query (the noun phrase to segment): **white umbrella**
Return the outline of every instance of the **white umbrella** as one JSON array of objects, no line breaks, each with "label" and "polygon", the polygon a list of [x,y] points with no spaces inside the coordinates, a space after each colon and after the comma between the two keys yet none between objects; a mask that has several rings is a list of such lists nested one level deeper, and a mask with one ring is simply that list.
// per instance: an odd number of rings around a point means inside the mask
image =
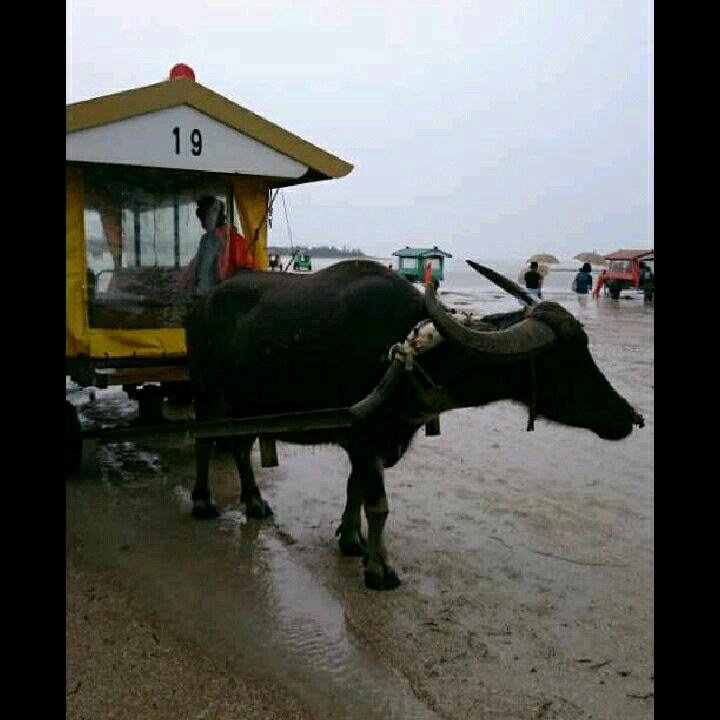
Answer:
[{"label": "white umbrella", "polygon": [[573,256],[573,259],[576,259],[582,262],[588,262],[592,265],[596,265],[607,266],[608,262],[603,256],[593,252],[584,252]]},{"label": "white umbrella", "polygon": [[539,263],[555,264],[559,264],[560,261],[553,255],[545,253],[540,253],[532,256],[528,261],[529,262],[535,261]]}]

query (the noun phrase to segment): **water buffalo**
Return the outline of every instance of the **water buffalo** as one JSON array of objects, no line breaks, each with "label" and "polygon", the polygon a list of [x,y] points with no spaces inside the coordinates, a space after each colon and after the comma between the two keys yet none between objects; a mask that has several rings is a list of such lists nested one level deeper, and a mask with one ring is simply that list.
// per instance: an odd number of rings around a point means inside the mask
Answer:
[{"label": "water buffalo", "polygon": [[[579,322],[556,302],[536,302],[514,283],[478,265],[471,264],[527,304],[525,309],[462,322],[439,304],[431,285],[424,294],[394,271],[372,261],[348,260],[307,276],[253,272],[243,273],[221,284],[195,306],[187,321],[188,358],[197,420],[205,420],[348,407],[371,392],[391,367],[407,361],[407,366],[371,413],[349,427],[278,435],[278,439],[304,444],[336,443],[347,452],[351,465],[345,508],[338,531],[340,548],[345,554],[364,556],[366,586],[376,589],[394,589],[401,582],[389,562],[382,535],[388,512],[383,470],[394,465],[404,454],[417,430],[447,410],[509,400],[528,406],[530,430],[535,417],[593,431],[602,438],[616,440],[629,436],[634,424],[642,425],[642,417],[613,389],[591,357],[586,336]],[[249,455],[255,437],[237,436],[229,440],[241,480],[241,497],[249,517],[263,518],[273,514],[256,485]],[[193,493],[193,515],[198,518],[218,517],[207,482],[211,441],[196,441],[197,478]],[[404,352],[422,335],[432,338],[423,354],[413,362]],[[368,527],[367,543],[361,536],[361,506],[365,509]],[[400,353],[392,360],[389,351],[393,346]]]}]

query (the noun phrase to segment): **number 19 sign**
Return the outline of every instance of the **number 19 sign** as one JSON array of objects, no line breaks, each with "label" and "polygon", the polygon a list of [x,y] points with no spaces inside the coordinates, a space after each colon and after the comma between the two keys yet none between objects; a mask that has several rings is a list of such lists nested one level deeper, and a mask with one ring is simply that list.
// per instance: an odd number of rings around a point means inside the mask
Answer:
[{"label": "number 19 sign", "polygon": [[175,126],[172,130],[172,134],[174,138],[174,151],[176,155],[180,155],[189,146],[191,149],[192,155],[197,156],[201,155],[202,151],[202,135],[200,129],[194,128],[189,134],[189,141],[187,145],[183,145],[182,134],[182,130],[179,126]]},{"label": "number 19 sign", "polygon": [[306,165],[231,127],[193,108],[186,106],[176,106],[102,125],[81,130],[66,136],[66,156],[68,160],[110,163],[225,173],[298,178],[308,170]]}]

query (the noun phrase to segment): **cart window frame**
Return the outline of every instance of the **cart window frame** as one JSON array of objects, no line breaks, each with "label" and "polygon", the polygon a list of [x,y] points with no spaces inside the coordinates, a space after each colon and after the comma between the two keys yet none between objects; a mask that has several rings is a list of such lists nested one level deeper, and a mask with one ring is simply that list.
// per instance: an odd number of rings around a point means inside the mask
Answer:
[{"label": "cart window frame", "polygon": [[228,222],[235,225],[236,212],[232,181],[225,176],[212,174],[166,173],[156,169],[100,165],[84,169],[83,224],[86,266],[88,323],[90,328],[113,328],[122,329],[182,327],[189,291],[179,286],[180,276],[197,252],[204,230],[195,212],[197,202],[203,195],[212,195],[224,201]]}]

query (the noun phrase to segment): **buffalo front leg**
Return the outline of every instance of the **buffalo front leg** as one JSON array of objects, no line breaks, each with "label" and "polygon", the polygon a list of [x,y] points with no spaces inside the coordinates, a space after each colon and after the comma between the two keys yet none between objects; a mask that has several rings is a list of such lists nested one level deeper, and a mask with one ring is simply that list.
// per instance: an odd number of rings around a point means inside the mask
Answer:
[{"label": "buffalo front leg", "polygon": [[336,532],[339,537],[339,545],[342,552],[348,556],[364,557],[366,553],[366,544],[361,534],[361,516],[362,498],[359,478],[357,471],[353,468],[348,478],[346,497],[346,505],[342,517],[341,523]]},{"label": "buffalo front leg", "polygon": [[250,451],[255,440],[255,436],[240,436],[231,438],[231,447],[241,482],[241,502],[245,502],[247,518],[264,519],[273,515],[272,509],[264,500],[256,483],[250,459]]},{"label": "buffalo front leg", "polygon": [[384,469],[382,461],[376,457],[373,461],[358,468],[362,501],[365,511],[368,527],[367,553],[364,560],[365,569],[364,576],[365,585],[371,589],[382,590],[390,590],[399,586],[401,581],[389,562],[383,538],[384,528],[389,511],[384,485]]},{"label": "buffalo front leg", "polygon": [[213,519],[218,517],[218,513],[211,495],[208,482],[210,459],[213,441],[205,439],[196,439],[195,444],[196,472],[196,479],[192,495],[193,505],[192,514],[195,519]]}]

